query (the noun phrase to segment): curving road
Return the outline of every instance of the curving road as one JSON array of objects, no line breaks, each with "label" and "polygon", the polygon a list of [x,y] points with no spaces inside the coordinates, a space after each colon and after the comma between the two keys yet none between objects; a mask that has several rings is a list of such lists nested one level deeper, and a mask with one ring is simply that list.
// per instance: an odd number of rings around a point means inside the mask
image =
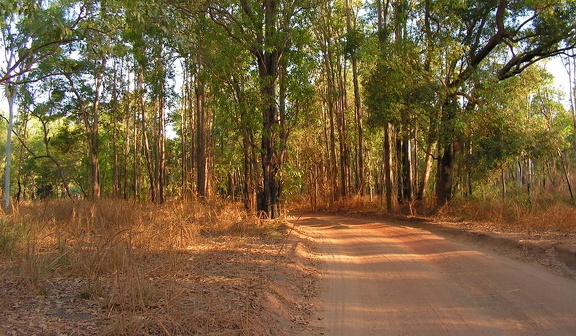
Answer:
[{"label": "curving road", "polygon": [[555,274],[539,266],[520,262],[482,250],[477,247],[438,236],[425,230],[368,220],[333,216],[304,217],[297,223],[299,232],[313,241],[319,256],[322,274],[319,309],[314,328],[308,335],[521,335],[576,335],[576,281]]}]

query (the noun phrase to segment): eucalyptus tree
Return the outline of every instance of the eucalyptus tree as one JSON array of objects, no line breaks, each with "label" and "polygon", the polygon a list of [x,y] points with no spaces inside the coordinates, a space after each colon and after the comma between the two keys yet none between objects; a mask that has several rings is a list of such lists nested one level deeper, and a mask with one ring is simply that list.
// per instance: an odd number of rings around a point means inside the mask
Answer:
[{"label": "eucalyptus tree", "polygon": [[[138,1],[128,3],[121,1],[117,1],[118,6],[122,6],[125,19],[122,34],[123,42],[129,45],[129,49],[134,63],[134,67],[137,102],[136,109],[139,113],[135,118],[140,125],[140,130],[135,130],[141,138],[143,154],[148,178],[150,197],[154,202],[163,203],[166,199],[166,172],[167,112],[171,102],[170,98],[174,96],[171,81],[174,77],[173,66],[175,59],[174,49],[177,42],[174,32],[178,29],[172,24],[174,15],[170,7],[163,6],[159,3],[152,1],[148,2]],[[137,174],[135,157],[135,175]]]},{"label": "eucalyptus tree", "polygon": [[[532,175],[529,170],[532,166],[531,161],[539,164],[541,173],[529,182],[543,181],[555,171],[564,180],[570,199],[574,203],[575,197],[570,175],[570,168],[573,158],[572,142],[573,130],[572,117],[560,101],[560,94],[551,87],[552,80],[551,75],[532,72],[530,74],[533,80],[543,83],[531,94],[529,110],[530,124],[529,132],[533,140],[526,152],[529,174]],[[531,189],[527,190],[529,197]]]},{"label": "eucalyptus tree", "polygon": [[281,68],[281,61],[287,50],[299,42],[292,39],[292,31],[298,27],[303,27],[306,9],[310,9],[311,3],[307,0],[269,0],[257,1],[243,0],[226,2],[209,0],[205,4],[205,13],[228,34],[232,40],[245,48],[252,56],[258,72],[261,100],[261,112],[262,116],[261,141],[262,190],[258,208],[272,218],[280,216],[281,184],[278,176],[284,163],[279,151],[279,146],[282,141],[280,137],[282,133],[277,92],[278,81]]},{"label": "eucalyptus tree", "polygon": [[[20,88],[19,102],[21,106],[19,113],[19,132],[15,133],[20,146],[19,165],[19,175],[29,176],[28,182],[22,185],[22,181],[18,178],[19,194],[30,194],[33,198],[36,190],[44,188],[43,197],[50,197],[55,186],[60,186],[62,191],[59,195],[71,198],[72,194],[70,188],[71,181],[75,180],[79,186],[85,179],[81,169],[83,150],[78,151],[78,148],[82,148],[81,133],[70,130],[78,130],[73,126],[69,128],[71,122],[65,118],[69,106],[67,101],[63,99],[62,80],[56,77],[52,78],[32,84],[28,83]],[[51,92],[47,97],[45,92]]]},{"label": "eucalyptus tree", "polygon": [[452,198],[455,158],[460,145],[459,140],[454,134],[454,121],[462,109],[458,102],[461,97],[466,97],[466,90],[470,79],[482,64],[489,61],[499,64],[493,75],[501,80],[517,75],[535,62],[574,49],[576,42],[576,4],[572,1],[493,0],[484,2],[468,1],[437,1],[432,4],[433,9],[430,13],[431,28],[437,36],[439,43],[445,46],[445,66],[441,80],[444,87],[441,92],[443,100],[440,121],[441,141],[437,172],[436,195],[438,204],[444,204]]},{"label": "eucalyptus tree", "polygon": [[[46,73],[38,70],[38,64],[54,55],[60,51],[60,46],[79,40],[77,32],[79,26],[85,18],[86,13],[84,5],[81,1],[54,1],[44,4],[40,1],[25,0],[21,1],[7,0],[0,3],[0,14],[2,18],[0,22],[1,40],[4,51],[3,59],[4,63],[0,70],[0,85],[4,85],[9,103],[10,115],[8,119],[9,129],[6,146],[7,152],[7,164],[5,172],[4,192],[5,196],[4,206],[8,209],[10,196],[10,175],[11,141],[13,118],[13,109],[16,90],[13,86],[31,81],[36,81],[54,74],[50,72]],[[29,78],[23,78],[31,72],[40,72],[40,75]]]},{"label": "eucalyptus tree", "polygon": [[576,151],[576,53],[574,52],[572,53],[567,53],[561,57],[562,62],[568,76],[568,96],[569,104],[572,116],[573,131],[574,137],[574,148]]},{"label": "eucalyptus tree", "polygon": [[5,0],[0,5],[0,14],[2,18],[0,22],[0,29],[2,33],[2,45],[5,51],[5,66],[0,71],[0,85],[11,84],[19,84],[32,80],[36,81],[54,74],[44,73],[31,79],[24,79],[23,75],[40,70],[38,66],[41,62],[60,52],[61,47],[81,39],[82,24],[87,17],[86,5],[89,1],[73,0],[53,0],[48,2],[35,0]]},{"label": "eucalyptus tree", "polygon": [[86,138],[87,150],[89,161],[90,190],[92,198],[101,198],[101,164],[100,160],[101,152],[101,117],[105,107],[109,104],[112,90],[111,83],[107,78],[112,78],[110,66],[110,60],[114,58],[114,46],[119,43],[118,38],[118,8],[109,7],[106,2],[92,2],[86,7],[89,17],[85,22],[86,28],[83,32],[83,39],[72,44],[73,48],[64,53],[59,54],[59,59],[52,66],[60,71],[67,84],[64,90],[71,93],[65,97],[70,100],[72,108],[71,113],[68,117],[76,121],[84,130]]},{"label": "eucalyptus tree", "polygon": [[362,30],[362,25],[360,21],[360,13],[362,2],[356,1],[346,0],[346,33],[345,50],[346,58],[351,60],[354,100],[354,113],[356,125],[356,135],[357,139],[356,146],[356,190],[358,195],[363,195],[365,187],[365,165],[364,161],[365,153],[364,143],[363,116],[362,98],[360,93],[359,74],[358,64],[360,56],[360,48],[364,39],[364,34]]},{"label": "eucalyptus tree", "polygon": [[331,192],[327,195],[332,203],[338,198],[347,196],[349,189],[349,164],[347,126],[347,120],[345,116],[347,108],[344,55],[344,45],[339,42],[343,40],[346,33],[346,23],[345,8],[338,2],[322,2],[318,7],[317,19],[312,27],[315,35],[316,47],[320,56],[320,70],[316,80],[323,107],[326,111],[326,116],[328,132],[326,144],[328,156],[328,172]]},{"label": "eucalyptus tree", "polygon": [[[251,66],[249,53],[240,45],[227,43],[229,36],[221,31],[213,24],[216,29],[210,30],[210,40],[203,43],[205,52],[204,57],[204,64],[206,68],[206,74],[209,79],[213,98],[214,117],[213,122],[214,141],[220,152],[219,158],[214,158],[221,173],[217,179],[221,181],[229,181],[227,188],[230,197],[236,187],[232,174],[241,164],[242,176],[242,195],[244,206],[249,212],[254,213],[257,209],[258,152],[259,148],[255,141],[258,134],[258,126],[262,121],[261,116],[253,113],[259,107],[259,89],[257,79]],[[243,153],[239,157],[238,152]]]},{"label": "eucalyptus tree", "polygon": [[[371,73],[364,79],[365,101],[369,109],[369,124],[384,127],[384,178],[386,201],[388,212],[396,208],[396,200],[409,201],[416,195],[421,198],[426,187],[429,174],[431,157],[430,153],[433,141],[431,136],[426,136],[420,141],[422,129],[431,133],[433,117],[431,111],[435,105],[434,99],[434,82],[431,78],[433,49],[426,45],[430,39],[428,35],[422,34],[419,25],[424,24],[422,18],[426,17],[427,6],[423,5],[417,6],[404,0],[376,2],[378,50]],[[426,143],[424,163],[420,165],[415,143]],[[419,165],[423,167],[420,183],[416,183]]]}]

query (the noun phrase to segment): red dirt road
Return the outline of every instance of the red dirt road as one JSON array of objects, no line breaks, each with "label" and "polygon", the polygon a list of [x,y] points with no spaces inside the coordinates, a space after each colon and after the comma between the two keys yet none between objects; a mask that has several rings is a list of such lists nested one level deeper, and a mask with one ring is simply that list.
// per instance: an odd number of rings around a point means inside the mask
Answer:
[{"label": "red dirt road", "polygon": [[556,274],[537,265],[520,262],[481,249],[477,247],[438,236],[425,230],[369,220],[331,216],[301,217],[297,224],[299,233],[311,240],[318,254],[321,272],[319,308],[308,335],[548,335],[576,335],[576,281]]}]

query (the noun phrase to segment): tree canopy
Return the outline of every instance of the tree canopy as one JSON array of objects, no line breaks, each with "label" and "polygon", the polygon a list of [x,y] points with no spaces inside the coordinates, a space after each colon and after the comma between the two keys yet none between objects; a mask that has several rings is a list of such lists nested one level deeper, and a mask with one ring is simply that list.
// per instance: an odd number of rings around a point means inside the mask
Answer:
[{"label": "tree canopy", "polygon": [[537,190],[572,198],[576,125],[576,112],[564,105],[541,61],[561,56],[571,65],[576,45],[576,2],[572,0],[487,0],[363,0],[205,0],[196,2],[173,0],[123,1],[109,0],[11,0],[0,3],[3,56],[0,83],[12,92],[18,107],[13,130],[17,140],[11,158],[13,187],[3,191],[18,200],[52,197],[117,197],[161,203],[173,198],[220,197],[242,201],[247,210],[266,217],[277,218],[288,199],[304,199],[313,208],[333,205],[353,197],[380,199],[391,212],[403,203],[426,198],[441,206],[455,197],[472,197],[493,184],[496,197],[504,197],[512,185],[532,196]]}]

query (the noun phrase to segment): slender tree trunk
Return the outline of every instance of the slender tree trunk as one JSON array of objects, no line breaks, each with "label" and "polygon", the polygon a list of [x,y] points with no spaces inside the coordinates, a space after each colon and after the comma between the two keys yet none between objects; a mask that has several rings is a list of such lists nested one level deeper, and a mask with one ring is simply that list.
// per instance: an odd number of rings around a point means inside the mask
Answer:
[{"label": "slender tree trunk", "polygon": [[571,199],[574,202],[575,199],[571,184],[571,183],[568,170],[568,162],[566,162],[565,156],[560,149],[559,151],[558,149],[558,154],[560,159],[563,173],[567,186]]},{"label": "slender tree trunk", "polygon": [[112,147],[112,174],[113,196],[114,198],[118,198],[120,195],[121,186],[120,179],[119,158],[118,139],[118,132],[119,134],[118,126],[118,122],[116,118],[113,118]]},{"label": "slender tree trunk", "polygon": [[[364,194],[365,184],[364,152],[363,125],[363,119],[361,107],[361,98],[359,86],[358,71],[358,61],[357,50],[352,50],[351,58],[353,82],[355,119],[357,132],[356,155],[356,165],[357,169],[356,178],[356,193],[361,196]],[[347,29],[349,36],[353,36],[356,37],[355,30],[356,29],[354,16],[354,24],[353,26],[352,18],[353,10],[350,6],[350,1],[346,0],[347,12]]]},{"label": "slender tree trunk", "polygon": [[250,154],[252,154],[253,143],[253,137],[249,128],[245,126],[243,132],[243,159],[244,181],[243,195],[244,203],[245,208],[251,213],[256,212],[256,190],[255,186],[253,169],[254,161],[253,163],[254,157]]},{"label": "slender tree trunk", "polygon": [[332,192],[333,198],[332,196],[333,201],[337,201],[337,195],[339,195],[337,178],[338,174],[338,168],[336,156],[336,150],[335,127],[335,120],[333,104],[329,103],[328,110],[329,110],[330,128],[330,167],[329,171],[330,177],[330,181]]},{"label": "slender tree trunk", "polygon": [[159,172],[158,177],[158,202],[161,204],[165,203],[166,199],[166,134],[164,98],[164,94],[163,93],[159,99],[159,114],[158,123],[159,121],[158,130],[158,168]]},{"label": "slender tree trunk", "polygon": [[116,73],[118,69],[114,69],[116,70],[114,74],[113,79],[112,99],[111,108],[113,112],[112,121],[112,181],[113,197],[117,199],[120,195],[121,186],[120,179],[119,156],[118,140],[119,136],[119,126],[118,128],[119,117],[117,116],[121,115],[120,106],[118,102],[117,77]]},{"label": "slender tree trunk", "polygon": [[361,196],[364,195],[365,187],[365,165],[364,160],[365,153],[364,148],[363,119],[361,105],[361,99],[358,80],[357,57],[355,54],[352,59],[353,81],[354,85],[355,107],[355,113],[358,139],[357,140],[357,150],[356,148],[357,156],[357,167],[358,171],[357,176],[357,194]]},{"label": "slender tree trunk", "polygon": [[392,171],[393,153],[391,137],[391,130],[392,126],[389,124],[384,125],[384,141],[383,145],[384,149],[383,165],[384,173],[384,182],[385,194],[386,208],[388,212],[393,212],[396,208],[397,204],[397,200],[394,196],[394,177]]},{"label": "slender tree trunk", "polygon": [[346,111],[347,107],[345,82],[346,82],[344,65],[338,61],[337,67],[338,71],[337,75],[338,81],[337,80],[338,85],[336,89],[338,98],[337,103],[337,116],[339,140],[340,158],[340,175],[341,179],[340,194],[342,198],[347,198],[350,190],[350,159],[348,141],[348,127],[346,117]]},{"label": "slender tree trunk", "polygon": [[[96,199],[100,198],[101,193],[100,178],[99,151],[99,125],[100,103],[100,90],[102,86],[103,76],[103,71],[100,71],[96,76],[95,96],[92,108],[92,116],[91,125],[89,133],[90,140],[90,154],[92,177],[92,196]],[[107,61],[103,57],[101,66],[103,70]]]},{"label": "slender tree trunk", "polygon": [[[187,190],[192,197],[197,189],[197,172],[195,168],[197,165],[196,154],[197,156],[197,147],[196,142],[198,132],[196,126],[197,122],[196,101],[196,94],[192,94],[188,94],[188,105],[190,110],[189,117],[187,121],[189,131],[188,132],[190,138],[189,143],[190,148],[189,149],[188,168],[187,172],[189,181],[196,183],[196,188],[192,185],[188,187],[187,186]],[[196,83],[192,81],[194,76],[190,75],[189,82],[190,93],[196,88]],[[190,64],[191,74],[197,72],[193,69],[191,69],[192,65]]]},{"label": "slender tree trunk", "polygon": [[206,142],[205,97],[205,89],[204,84],[201,79],[197,76],[195,89],[196,105],[196,161],[197,183],[197,192],[200,197],[207,197],[207,184],[206,173],[207,169],[206,150]]},{"label": "slender tree trunk", "polygon": [[155,177],[154,170],[148,136],[147,127],[146,108],[144,92],[143,70],[141,67],[139,74],[138,83],[140,94],[139,100],[141,128],[142,132],[143,148],[149,180],[150,186],[150,193],[152,202],[157,202],[157,185]]},{"label": "slender tree trunk", "polygon": [[[132,128],[132,134],[133,138],[132,142],[132,161],[133,163],[132,168],[133,172],[132,179],[132,194],[134,199],[138,199],[139,195],[139,191],[140,157],[140,140],[141,138],[139,134],[138,123],[138,116],[141,110],[140,106],[140,100],[137,101],[138,105],[134,112],[132,116],[133,121],[131,126]],[[127,150],[129,151],[128,145]]]},{"label": "slender tree trunk", "polygon": [[399,171],[399,176],[401,176],[400,182],[401,190],[401,197],[402,201],[408,201],[412,200],[412,182],[411,153],[410,142],[407,136],[399,141],[399,146],[398,150],[400,155],[399,160],[401,167]]},{"label": "slender tree trunk", "polygon": [[[20,146],[18,156],[18,169],[17,173],[18,189],[16,197],[16,201],[19,202],[23,199],[26,199],[26,188],[22,186],[22,173],[24,162],[23,163],[25,149],[24,146]],[[23,139],[26,139],[28,135],[28,124],[29,120],[27,115],[21,115],[20,120],[21,124],[19,132]]]},{"label": "slender tree trunk", "polygon": [[182,199],[187,199],[188,172],[187,159],[187,133],[188,131],[186,127],[187,118],[189,111],[188,99],[189,89],[189,78],[188,71],[186,68],[186,64],[181,64],[184,70],[183,79],[183,83],[181,95],[182,95],[182,108],[180,116],[180,136],[181,162],[180,166],[181,172],[181,184],[180,189]]},{"label": "slender tree trunk", "polygon": [[11,151],[12,147],[11,144],[14,113],[15,91],[15,87],[7,85],[5,85],[6,95],[8,102],[9,115],[8,124],[6,144],[6,161],[4,179],[4,202],[3,204],[5,213],[9,213],[11,211],[10,206],[10,188],[11,166]]},{"label": "slender tree trunk", "polygon": [[[576,57],[564,57],[564,64],[568,77],[569,93],[569,97],[572,116],[572,130],[576,140],[576,80]],[[574,149],[576,152],[576,141],[575,139],[572,144]]]},{"label": "slender tree trunk", "polygon": [[[87,110],[84,98],[76,87],[73,78],[69,75],[66,77],[71,86],[73,94],[75,95],[77,101],[76,104],[84,125],[86,133],[90,163],[90,180],[92,192],[92,197],[96,199],[100,198],[100,178],[99,155],[99,123],[100,101],[100,89],[102,85],[103,76],[103,72],[99,71],[95,77],[96,81],[95,86],[95,95],[90,113]],[[106,61],[103,57],[101,67],[104,68]]]},{"label": "slender tree trunk", "polygon": [[[383,177],[384,181],[383,186],[383,192],[385,196],[386,208],[389,213],[396,209],[397,201],[394,196],[394,178],[392,170],[393,164],[393,159],[392,126],[388,123],[384,124],[383,145]],[[377,17],[378,38],[381,47],[383,47],[387,41],[387,36],[386,36],[388,16],[389,12],[390,0],[386,0],[383,4],[382,0],[377,0]]]}]

